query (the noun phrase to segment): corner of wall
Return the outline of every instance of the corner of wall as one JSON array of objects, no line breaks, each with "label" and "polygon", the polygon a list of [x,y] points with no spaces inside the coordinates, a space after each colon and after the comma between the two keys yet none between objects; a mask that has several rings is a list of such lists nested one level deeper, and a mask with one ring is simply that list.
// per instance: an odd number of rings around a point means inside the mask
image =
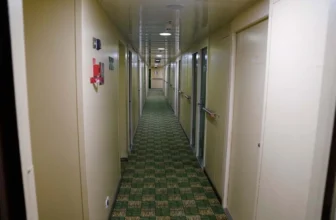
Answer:
[{"label": "corner of wall", "polygon": [[81,177],[82,204],[83,210],[83,220],[89,220],[89,210],[88,191],[87,184],[86,165],[85,148],[84,127],[84,123],[83,100],[83,77],[82,72],[83,68],[82,63],[82,54],[83,50],[82,39],[83,2],[83,0],[75,0],[75,39],[76,47],[75,45],[76,51],[75,50],[76,58],[76,73],[77,95],[77,126],[78,128],[79,158]]}]

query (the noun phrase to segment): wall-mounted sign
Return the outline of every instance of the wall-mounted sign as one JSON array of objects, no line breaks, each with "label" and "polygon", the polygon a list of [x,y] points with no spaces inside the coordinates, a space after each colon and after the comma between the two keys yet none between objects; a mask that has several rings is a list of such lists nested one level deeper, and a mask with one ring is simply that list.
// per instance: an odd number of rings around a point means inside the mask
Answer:
[{"label": "wall-mounted sign", "polygon": [[114,70],[114,58],[110,57],[109,58],[109,70]]},{"label": "wall-mounted sign", "polygon": [[100,50],[101,48],[101,40],[96,38],[93,38],[93,48],[97,50]]}]

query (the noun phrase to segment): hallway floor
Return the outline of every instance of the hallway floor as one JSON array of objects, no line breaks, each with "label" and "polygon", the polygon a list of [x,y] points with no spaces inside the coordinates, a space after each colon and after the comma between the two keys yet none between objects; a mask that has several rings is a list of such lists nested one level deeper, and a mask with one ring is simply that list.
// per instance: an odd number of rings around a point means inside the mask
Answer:
[{"label": "hallway floor", "polygon": [[134,141],[134,150],[125,166],[122,178],[121,186],[112,215],[112,219],[162,219],[166,220],[173,219],[190,219],[194,220],[203,219],[227,219],[221,206],[207,178],[200,168],[196,159],[189,146],[188,141],[177,119],[165,99],[161,90],[150,90]]}]

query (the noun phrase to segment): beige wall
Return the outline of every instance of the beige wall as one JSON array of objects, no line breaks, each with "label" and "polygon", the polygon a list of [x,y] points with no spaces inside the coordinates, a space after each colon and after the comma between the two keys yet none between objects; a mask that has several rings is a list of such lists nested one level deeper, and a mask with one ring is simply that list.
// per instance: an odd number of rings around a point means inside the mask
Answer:
[{"label": "beige wall", "polygon": [[[280,0],[271,2],[271,22],[268,61],[268,78],[266,85],[267,90],[265,120],[263,121],[262,160],[260,187],[257,211],[257,219],[319,219],[323,197],[326,166],[323,162],[327,160],[334,107],[335,93],[335,64],[331,61],[334,42],[334,29],[330,28],[336,22],[333,13],[336,9],[334,1],[300,1]],[[224,206],[226,206],[226,199],[223,190],[227,183],[222,172],[229,170],[230,140],[230,123],[233,113],[231,107],[233,103],[232,93],[227,91],[224,85],[226,80],[230,80],[228,87],[232,90],[231,86],[234,79],[235,55],[233,47],[230,53],[230,76],[217,74],[216,69],[220,68],[228,71],[225,53],[226,46],[219,43],[227,35],[223,32],[216,41],[216,34],[210,36],[209,45],[209,69],[207,87],[207,107],[219,113],[221,117],[215,123],[207,119],[206,126],[206,157],[205,168],[219,193],[224,196]],[[234,42],[234,33],[267,17],[269,10],[268,1],[261,1],[243,12],[232,21],[231,28],[230,41]],[[186,91],[192,79],[188,75],[188,67],[187,56],[191,56],[191,49],[182,55],[181,91]],[[186,104],[186,100],[180,96],[181,123],[185,131],[191,123],[186,122],[191,112],[190,107]],[[220,100],[214,96],[219,90],[223,95]],[[224,155],[222,159],[218,156],[221,151]],[[223,57],[222,64],[216,58]],[[224,104],[229,100],[230,105]],[[222,174],[223,180],[218,179]],[[223,161],[222,171],[220,167]],[[283,195],[279,200],[279,195]]]},{"label": "beige wall", "polygon": [[38,203],[39,219],[57,220],[62,219],[83,219],[83,214],[81,190],[80,164],[78,150],[77,104],[76,89],[75,28],[75,4],[74,0],[65,1],[59,0],[52,1],[34,0],[24,0],[24,14],[27,72],[28,94],[33,161],[35,170],[37,199]]},{"label": "beige wall", "polygon": [[[246,27],[266,17],[268,13],[268,1],[260,1],[235,17],[231,23],[209,35],[209,40],[205,39],[200,42],[194,44],[182,57],[181,87],[190,91],[189,95],[191,95],[192,87],[192,53],[200,51],[203,47],[208,47],[208,64],[206,102],[206,107],[218,114],[220,116],[215,120],[207,117],[205,123],[205,169],[220,196],[224,199],[223,205],[226,205],[226,198],[224,193],[227,179],[229,158],[230,152],[228,148],[231,144],[229,140],[231,135],[230,127],[232,112],[230,114],[230,108],[232,101],[230,89],[231,89],[232,71],[234,72],[234,63],[232,63],[233,52],[232,45],[233,33]],[[190,128],[191,102],[186,106],[186,100],[180,95],[181,107],[180,105],[181,117],[180,121],[184,130],[187,130],[187,135],[190,135]],[[196,146],[198,137],[196,133]]]},{"label": "beige wall", "polygon": [[143,72],[142,73],[142,85],[141,89],[142,93],[142,104],[141,108],[143,109],[144,105],[145,105],[146,99],[147,93],[146,95],[147,88],[147,84],[146,80],[147,74],[147,67],[146,63],[142,61],[142,65],[141,67]]},{"label": "beige wall", "polygon": [[[73,220],[82,219],[107,219],[112,206],[105,208],[105,199],[109,196],[111,205],[114,199],[120,178],[119,143],[118,134],[125,141],[126,129],[118,129],[119,119],[119,109],[115,107],[119,102],[119,42],[123,40],[119,33],[112,24],[99,4],[94,0],[55,1],[47,2],[40,0],[24,0],[24,8],[28,93],[33,161],[35,170],[38,207],[40,219],[69,219]],[[96,58],[97,62],[105,62],[105,84],[94,88],[89,80],[92,75],[92,58]],[[137,94],[134,98],[134,112],[136,112],[133,125],[137,125],[139,109],[139,98]],[[139,81],[137,70],[137,63],[133,71],[134,92],[138,93]],[[101,39],[102,49],[98,52],[92,48],[92,37]],[[109,70],[108,56],[115,58],[115,67],[113,71]],[[123,75],[126,84],[127,76]]]},{"label": "beige wall", "polygon": [[132,53],[132,98],[132,120],[133,138],[136,132],[136,131],[138,124],[140,114],[139,110],[140,106],[139,93],[139,68],[138,55],[133,52]]},{"label": "beige wall", "polygon": [[118,132],[119,136],[119,150],[120,158],[126,158],[128,157],[128,153],[127,124],[127,110],[128,100],[127,96],[128,92],[127,74],[126,69],[127,62],[126,57],[127,55],[125,45],[121,42],[119,42],[119,72],[118,70],[119,78],[119,112],[119,128]]},{"label": "beige wall", "polygon": [[146,87],[145,92],[146,97],[147,97],[149,88],[149,81],[148,83],[149,79],[149,68],[146,64],[145,67],[145,89]]},{"label": "beige wall", "polygon": [[[99,220],[107,219],[112,206],[105,208],[105,198],[109,196],[111,205],[115,196],[120,178],[120,168],[118,140],[118,110],[117,106],[119,102],[119,67],[118,63],[120,35],[116,29],[112,24],[97,1],[93,0],[82,0],[82,7],[82,74],[83,106],[85,163],[85,170],[87,187],[88,207],[89,219]],[[100,86],[96,90],[89,80],[92,75],[92,58],[96,58],[97,62],[104,62],[105,68],[105,84]],[[102,44],[102,49],[98,51],[92,48],[92,37],[100,38]],[[109,70],[109,63],[108,61],[109,55],[115,59],[115,70]]]},{"label": "beige wall", "polygon": [[146,96],[145,91],[146,93],[145,82],[145,63],[140,58],[139,71],[139,81],[140,85],[139,89],[140,97],[140,115],[142,115],[142,112],[145,101]]},{"label": "beige wall", "polygon": [[163,67],[164,70],[163,75],[164,81],[163,85],[164,93],[165,97],[168,97],[168,89],[169,85],[168,82],[168,65],[167,65]]},{"label": "beige wall", "polygon": [[[181,65],[182,63],[181,74],[180,91],[181,91],[186,95],[191,96],[192,94],[192,87],[191,89],[192,84],[191,79],[192,81],[192,61],[191,54],[187,53],[181,57]],[[191,101],[186,99],[183,95],[179,95],[180,101],[180,122],[187,136],[190,138],[191,124]]]},{"label": "beige wall", "polygon": [[330,13],[335,12],[335,3],[331,9],[330,4],[336,1],[322,1],[318,0],[302,1],[281,0],[277,3],[271,4],[271,11],[270,22],[271,27],[269,48],[268,69],[268,91],[266,101],[265,122],[264,126],[262,162],[257,219],[263,220],[270,219],[288,219],[307,220],[320,219],[328,157],[334,113],[336,88],[335,73],[335,62],[331,60],[335,50],[335,28],[331,26],[336,22],[329,20],[329,37],[328,34],[328,19],[336,17]]},{"label": "beige wall", "polygon": [[[164,79],[164,68],[157,68],[159,69],[152,68],[151,79],[151,88],[162,89],[163,89]],[[157,71],[157,75],[156,73]]]},{"label": "beige wall", "polygon": [[170,104],[173,110],[174,108],[175,110],[175,90],[176,86],[175,84],[176,68],[176,63],[174,62],[175,63],[171,63],[169,77],[169,84],[168,95],[169,93],[168,99]]},{"label": "beige wall", "polygon": [[[207,171],[208,175],[215,187],[221,197],[223,198],[224,184],[224,177],[225,171],[222,166],[226,163],[224,154],[226,149],[227,132],[228,116],[228,102],[230,66],[230,52],[231,40],[228,34],[228,29],[223,29],[218,32],[210,36],[209,40],[208,57],[207,95],[206,100],[206,107],[220,115],[216,120],[209,118],[206,119],[206,125],[207,129],[205,134],[207,138],[205,142],[205,170]],[[217,98],[221,97],[220,100]]]}]

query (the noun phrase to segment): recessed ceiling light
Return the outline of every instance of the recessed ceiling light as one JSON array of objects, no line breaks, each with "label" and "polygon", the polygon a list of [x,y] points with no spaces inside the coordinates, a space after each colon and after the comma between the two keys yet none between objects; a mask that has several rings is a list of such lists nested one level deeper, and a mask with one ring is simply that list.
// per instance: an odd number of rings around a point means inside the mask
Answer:
[{"label": "recessed ceiling light", "polygon": [[162,57],[162,55],[158,54],[159,55],[155,55],[158,57]]},{"label": "recessed ceiling light", "polygon": [[162,36],[171,36],[171,33],[165,32],[159,34]]},{"label": "recessed ceiling light", "polygon": [[158,48],[158,50],[165,50],[165,48]]}]

